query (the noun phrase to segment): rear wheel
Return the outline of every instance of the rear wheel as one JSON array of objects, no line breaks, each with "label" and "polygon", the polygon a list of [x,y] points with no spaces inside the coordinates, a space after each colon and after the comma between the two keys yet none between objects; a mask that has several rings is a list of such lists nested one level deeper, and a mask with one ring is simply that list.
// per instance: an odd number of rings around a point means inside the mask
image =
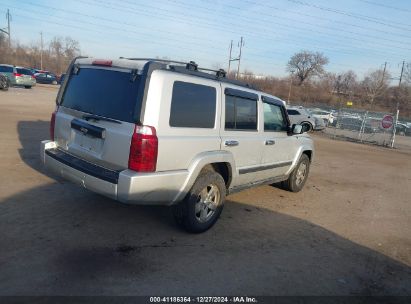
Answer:
[{"label": "rear wheel", "polygon": [[218,219],[223,209],[226,193],[226,189],[224,181],[221,175],[213,171],[206,171],[199,176],[190,191],[187,195],[184,201],[173,207],[173,213],[177,223],[189,232],[198,233],[204,232],[213,226]]},{"label": "rear wheel", "polygon": [[31,86],[23,86],[27,89],[31,89]]},{"label": "rear wheel", "polygon": [[296,167],[290,175],[288,179],[286,181],[282,182],[282,185],[284,189],[292,192],[297,192],[301,191],[304,186],[309,174],[310,162],[309,158],[306,154],[302,154],[298,163]]},{"label": "rear wheel", "polygon": [[53,86],[54,85],[57,85],[57,81],[53,80],[55,81],[52,81]]},{"label": "rear wheel", "polygon": [[303,122],[301,123],[303,131],[304,132],[309,132],[313,131],[313,125],[309,122]]}]

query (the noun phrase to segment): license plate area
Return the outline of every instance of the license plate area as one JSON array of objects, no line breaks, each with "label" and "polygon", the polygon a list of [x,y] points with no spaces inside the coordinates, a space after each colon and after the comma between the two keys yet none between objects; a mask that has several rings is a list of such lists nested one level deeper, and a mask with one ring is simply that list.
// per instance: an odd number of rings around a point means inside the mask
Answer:
[{"label": "license plate area", "polygon": [[99,155],[103,149],[104,140],[105,136],[105,129],[87,123],[79,120],[75,119],[71,121],[72,135],[72,144],[81,149],[94,154]]}]

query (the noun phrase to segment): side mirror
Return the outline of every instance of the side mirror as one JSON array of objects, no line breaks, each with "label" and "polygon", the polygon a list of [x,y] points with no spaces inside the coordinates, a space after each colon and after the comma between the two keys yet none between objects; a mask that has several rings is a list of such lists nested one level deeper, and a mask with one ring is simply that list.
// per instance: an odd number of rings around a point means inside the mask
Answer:
[{"label": "side mirror", "polygon": [[294,134],[302,134],[303,132],[303,126],[299,124],[293,124],[291,129],[291,133]]}]

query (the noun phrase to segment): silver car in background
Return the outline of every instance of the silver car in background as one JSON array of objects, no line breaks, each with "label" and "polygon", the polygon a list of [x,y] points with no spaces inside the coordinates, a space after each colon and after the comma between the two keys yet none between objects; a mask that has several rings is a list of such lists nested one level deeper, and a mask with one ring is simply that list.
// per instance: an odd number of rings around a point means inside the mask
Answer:
[{"label": "silver car in background", "polygon": [[303,107],[287,107],[287,111],[291,124],[299,124],[303,126],[304,133],[305,132],[318,131],[322,130],[327,126],[322,118],[315,117],[309,110]]}]

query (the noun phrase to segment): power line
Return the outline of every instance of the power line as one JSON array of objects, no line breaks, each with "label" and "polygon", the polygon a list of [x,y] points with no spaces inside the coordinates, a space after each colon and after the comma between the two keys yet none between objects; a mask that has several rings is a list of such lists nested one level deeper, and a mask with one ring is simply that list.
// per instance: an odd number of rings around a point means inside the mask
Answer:
[{"label": "power line", "polygon": [[[299,16],[303,16],[313,18],[317,21],[320,20],[330,21],[330,22],[347,26],[358,28],[363,30],[374,31],[378,32],[379,34],[383,33],[391,35],[399,36],[405,38],[411,39],[411,36],[404,35],[402,34],[384,31],[380,29],[371,28],[358,25],[337,20],[324,17],[323,16],[313,15],[301,12],[288,10],[261,3],[250,1],[244,1],[248,3],[266,7],[275,10],[279,11],[282,13],[289,13],[294,14]],[[296,21],[295,19],[289,18],[279,15],[274,15],[269,13],[265,10],[264,14],[273,17],[283,19],[288,19],[294,21]],[[234,5],[230,4],[225,4],[225,6],[237,10],[244,11],[244,9]],[[208,7],[196,6],[196,8],[200,8],[202,9],[211,11],[215,14],[215,10]],[[300,20],[298,20],[299,23],[307,24],[319,27],[317,24],[305,22]],[[175,0],[166,0],[166,1],[175,3],[179,3],[181,5],[185,5]],[[339,31],[346,32],[344,29],[338,28],[340,29],[334,29]],[[209,3],[209,0],[199,0],[205,2]],[[253,19],[253,23],[261,20]],[[258,19],[262,18],[260,15]],[[327,29],[331,29],[328,26]],[[361,35],[360,33],[357,34]]]},{"label": "power line", "polygon": [[[401,29],[407,31],[411,31],[411,29],[407,29],[402,27],[396,26],[392,24],[396,24],[403,25],[401,26],[411,27],[411,25],[402,23],[394,22],[390,20],[379,18],[372,17],[364,15],[351,13],[341,10],[334,9],[309,3],[297,0],[286,0],[286,1],[298,4],[315,8],[321,10],[343,15],[361,20],[387,26],[394,28]],[[391,25],[390,23],[386,22],[391,22]]]},{"label": "power line", "polygon": [[396,7],[389,5],[378,3],[366,0],[358,0],[360,1],[371,5],[378,6],[382,7],[399,11],[404,12],[411,12],[411,10],[403,8]]},{"label": "power line", "polygon": [[[162,9],[155,7],[156,11],[155,16],[157,17],[162,16],[170,19],[174,21],[174,22],[183,23],[191,25],[200,26],[207,28],[214,28],[220,30],[222,25],[218,25],[207,23],[200,23],[198,22],[194,24],[191,22],[187,22],[188,18],[184,18],[176,20],[175,16],[167,15],[163,13],[159,13],[158,10],[170,12],[169,10]],[[133,14],[139,15],[143,14],[140,6],[138,13],[133,8],[122,6],[122,8],[115,6],[111,3],[99,0],[91,0],[96,3],[97,3],[101,6],[111,9]],[[394,53],[383,51],[376,51],[375,48],[377,47],[381,49],[382,44],[374,44],[372,48],[357,47],[356,45],[350,45],[351,48],[362,49],[370,50],[368,52],[379,54],[388,54],[393,55]],[[246,31],[242,33],[247,33],[247,36],[256,37],[254,32]],[[254,31],[259,32],[264,32],[273,33],[264,29],[259,28]],[[359,39],[348,37],[343,37],[350,40],[357,40],[364,43],[363,39]],[[87,1],[81,0],[76,0],[89,5],[94,5]],[[236,27],[240,25],[236,24],[225,22],[223,23]],[[314,41],[316,41],[309,37],[304,37],[293,35],[299,38],[307,39],[308,38]],[[224,31],[239,34],[241,32],[234,32],[227,29]],[[182,14],[182,16],[187,17],[192,17],[192,15]],[[288,28],[291,26],[280,25]],[[346,42],[344,42],[344,47],[346,46]],[[300,30],[306,30],[305,28]],[[336,40],[337,42],[342,40]],[[142,10],[146,13],[147,11]],[[200,18],[196,18],[196,20]]]},{"label": "power line", "polygon": [[[100,29],[100,24],[97,24],[89,22],[85,22],[84,19],[80,19],[82,20],[76,21],[79,22],[94,25],[99,27]],[[71,12],[69,13],[78,14],[94,18],[97,18],[94,16],[88,15],[75,12]],[[337,52],[340,54],[344,54],[344,53],[348,54],[352,54],[352,53],[345,51],[338,50]],[[320,48],[324,48],[324,50],[328,50],[332,52],[335,50],[328,48],[321,47],[320,45]],[[289,41],[294,45],[298,44],[298,42],[290,40],[287,41]],[[123,31],[123,29],[113,28],[115,27],[110,27],[111,29],[116,30]],[[284,53],[272,51],[269,52],[272,52],[280,54],[284,54]],[[367,52],[367,53],[371,52],[376,53],[380,53],[382,52],[368,51]],[[131,31],[137,34],[141,34],[141,33],[135,31]],[[288,39],[282,39],[282,43],[283,42]],[[315,45],[310,44],[310,46],[312,46],[314,47]],[[106,18],[104,18],[102,19],[108,20],[110,20]],[[111,20],[109,21],[115,22],[117,22],[113,20]],[[260,54],[256,54],[257,56],[261,56]],[[135,25],[128,24],[128,25],[133,26]],[[147,35],[147,33],[142,34],[144,35]],[[70,18],[71,21],[74,18]],[[174,36],[174,32],[169,34],[173,34]],[[132,13],[135,13],[133,10]],[[250,55],[253,55],[251,52]],[[76,26],[77,28],[79,27],[77,26]],[[175,40],[174,38],[173,41]]]},{"label": "power line", "polygon": [[[98,31],[94,31],[86,28],[77,26],[73,26],[69,24],[64,24],[54,22],[56,24],[69,27],[73,27],[78,28],[82,30],[89,30],[92,32],[98,32],[102,34],[106,33],[104,32]],[[88,22],[85,22],[83,17],[82,22],[83,23],[89,24],[97,26],[101,28],[101,24],[92,23]],[[124,29],[117,28],[113,27],[108,27],[116,31],[119,31],[124,32],[124,30]],[[272,57],[259,55],[255,54],[255,56],[268,58],[272,59]],[[130,32],[141,35],[141,33],[134,31],[125,31],[126,32]],[[174,42],[176,41],[180,41],[182,40],[172,39],[163,39],[166,40],[170,40]],[[195,52],[197,52],[197,50],[189,49],[185,48],[183,49],[189,50]],[[28,18],[32,18],[34,17],[28,16],[24,16],[23,17]],[[175,48],[181,49],[181,45],[180,45]],[[158,44],[166,45],[168,44],[162,43],[156,43]],[[145,35],[151,37],[151,35],[146,33]],[[208,54],[212,52],[208,51],[207,52],[203,52]],[[205,46],[202,44],[197,44],[197,45],[201,46]],[[42,21],[45,19],[36,19]],[[152,43],[151,39],[149,42]],[[283,65],[279,65],[277,66],[281,66]],[[131,23],[130,26],[132,26]],[[249,54],[252,55],[252,53]],[[215,49],[215,44],[214,47]],[[271,64],[274,65],[276,64]]]},{"label": "power line", "polygon": [[[374,39],[386,41],[403,44],[404,41],[395,40],[383,38],[379,36],[375,36],[349,31],[339,28],[339,29],[328,27],[327,26],[327,30],[334,30],[340,32],[358,35],[362,37],[368,37]],[[242,16],[236,15],[236,19],[240,18],[241,19],[245,20],[254,24],[260,24],[267,25],[266,21],[267,22],[272,22],[272,19],[261,19],[261,15],[258,21],[253,18],[246,18]],[[193,6],[198,10],[198,8],[206,10],[211,11],[215,14],[215,13],[219,13],[214,10],[207,7],[198,6],[194,5],[187,5],[173,0],[165,0],[181,6],[182,7],[187,7],[193,8]],[[278,15],[274,15],[266,12],[263,14],[280,19],[286,19],[290,20],[295,21],[295,19],[285,17]],[[299,24],[305,24],[317,27],[324,28],[323,26],[320,26],[314,23],[307,22],[299,20],[298,21]],[[241,8],[231,5],[227,5],[227,6],[241,10]],[[308,29],[299,27],[297,28],[308,31]],[[342,37],[347,39],[350,37],[342,36],[337,36],[338,37]],[[130,4],[133,2],[127,1],[122,1]],[[282,25],[285,26],[289,29],[289,25]],[[324,32],[318,32],[316,33],[320,33],[329,34]],[[411,36],[406,36],[406,37],[411,39]],[[387,32],[390,34],[394,35],[393,33]],[[335,36],[335,32],[331,35]],[[378,32],[381,33],[381,31]],[[279,23],[274,23],[277,24]],[[296,28],[298,27],[293,27]]]},{"label": "power line", "polygon": [[[355,40],[364,43],[364,37],[367,37],[378,40],[378,48],[382,45],[391,47],[391,45],[385,44],[381,44],[381,40],[387,41],[395,43],[403,44],[403,41],[388,39],[370,35],[353,32],[339,29],[334,29],[339,31],[361,36],[361,38],[356,38],[340,35],[332,34],[321,31],[313,30],[301,27],[299,27],[287,24],[287,25],[280,23],[271,21],[272,19],[268,20],[263,23],[259,20],[256,20],[252,18],[245,18],[241,16],[240,17],[236,17],[236,19],[242,19],[249,23],[254,24],[260,24],[266,27],[267,21],[273,24],[283,27],[287,29],[293,28],[298,30],[314,32],[323,35],[332,35],[333,39],[335,37],[350,40]],[[145,7],[151,8],[163,11],[170,12],[170,10],[165,9],[157,7],[150,6],[145,3]],[[106,1],[96,0],[91,0],[96,2],[101,3],[108,5],[112,5],[112,3]],[[175,12],[185,17],[192,17],[193,15],[191,12],[189,15],[179,12]],[[302,21],[299,21],[299,23],[315,26],[318,26],[314,24]],[[224,23],[234,26],[238,27],[240,24],[230,23],[224,21]],[[208,19],[197,16],[196,15],[196,19],[200,19],[204,20],[208,22]],[[125,3],[136,5],[135,3],[128,1],[122,1]],[[409,51],[411,49],[398,46],[398,48],[403,49]],[[190,5],[191,9],[199,7],[194,5]],[[280,16],[274,15],[269,15],[276,18]],[[258,29],[254,27],[247,27],[249,28],[253,28]],[[174,0],[170,2],[176,3]]]}]

